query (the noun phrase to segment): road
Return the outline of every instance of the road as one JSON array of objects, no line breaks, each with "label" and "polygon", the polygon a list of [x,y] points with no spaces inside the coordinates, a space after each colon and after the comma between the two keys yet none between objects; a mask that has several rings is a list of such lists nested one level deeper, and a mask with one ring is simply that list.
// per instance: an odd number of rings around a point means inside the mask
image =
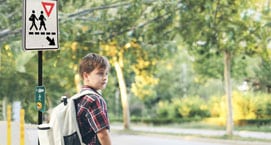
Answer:
[{"label": "road", "polygon": [[[138,133],[138,131],[134,132],[133,131],[129,131],[129,133],[122,131],[120,131],[119,127],[114,126],[116,127],[112,127],[111,135],[112,137],[112,141],[113,145],[269,145],[271,144],[267,142],[251,141],[239,141],[227,140],[206,138],[202,137],[198,137],[186,135],[164,135],[152,133]],[[36,145],[38,144],[37,133],[36,125],[26,125],[25,128],[25,145]],[[14,122],[16,123],[12,123],[12,145],[20,145],[20,141],[19,136],[20,135],[19,128],[19,123]],[[0,122],[0,145],[7,145],[6,141],[7,137],[6,124],[5,122]]]}]

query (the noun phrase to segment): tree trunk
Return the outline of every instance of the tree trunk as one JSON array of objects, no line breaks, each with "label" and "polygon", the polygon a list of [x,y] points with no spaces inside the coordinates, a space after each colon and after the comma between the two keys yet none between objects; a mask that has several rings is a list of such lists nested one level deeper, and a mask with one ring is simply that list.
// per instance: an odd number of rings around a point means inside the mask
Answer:
[{"label": "tree trunk", "polygon": [[[114,65],[117,75],[119,86],[121,98],[122,105],[123,111],[123,121],[124,129],[129,129],[130,125],[130,119],[129,106],[127,92],[126,86],[122,70],[120,65],[121,63],[117,61],[115,61]],[[119,61],[121,61],[120,59]]]},{"label": "tree trunk", "polygon": [[78,73],[74,75],[74,81],[76,88],[77,92],[81,92],[80,91],[82,88],[80,76]]},{"label": "tree trunk", "polygon": [[232,101],[232,95],[231,78],[231,74],[230,76],[231,68],[231,56],[230,52],[226,51],[224,53],[224,73],[225,85],[225,89],[227,100],[227,122],[226,129],[227,135],[233,135],[233,118]]}]

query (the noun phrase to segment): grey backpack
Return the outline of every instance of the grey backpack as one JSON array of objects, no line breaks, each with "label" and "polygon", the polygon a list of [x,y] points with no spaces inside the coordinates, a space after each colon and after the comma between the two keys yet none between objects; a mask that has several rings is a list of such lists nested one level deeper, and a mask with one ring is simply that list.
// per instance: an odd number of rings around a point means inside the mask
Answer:
[{"label": "grey backpack", "polygon": [[79,129],[76,117],[76,115],[75,100],[83,96],[90,94],[96,94],[94,91],[90,90],[86,90],[73,96],[62,103],[56,106],[52,111],[50,118],[49,124],[42,124],[38,126],[38,134],[40,145],[85,145],[82,141],[81,135]]}]

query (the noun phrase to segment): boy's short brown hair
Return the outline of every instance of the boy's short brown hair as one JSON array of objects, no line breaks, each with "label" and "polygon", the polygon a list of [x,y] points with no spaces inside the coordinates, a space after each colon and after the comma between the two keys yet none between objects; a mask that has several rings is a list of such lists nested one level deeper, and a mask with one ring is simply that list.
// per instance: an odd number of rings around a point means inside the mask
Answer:
[{"label": "boy's short brown hair", "polygon": [[109,69],[110,67],[108,60],[106,57],[98,55],[99,54],[92,53],[90,53],[88,54],[82,58],[82,59],[79,66],[79,73],[82,78],[83,78],[83,74],[84,72],[89,73],[93,71],[94,69],[98,68],[98,69],[102,68],[105,69]]}]

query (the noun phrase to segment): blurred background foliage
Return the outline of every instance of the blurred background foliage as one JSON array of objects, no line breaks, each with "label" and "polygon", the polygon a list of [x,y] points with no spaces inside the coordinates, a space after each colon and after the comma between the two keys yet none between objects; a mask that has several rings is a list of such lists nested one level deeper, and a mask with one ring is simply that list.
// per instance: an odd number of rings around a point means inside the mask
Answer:
[{"label": "blurred background foliage", "polygon": [[[76,76],[80,59],[89,52],[94,52],[107,56],[112,66],[110,73],[108,86],[103,93],[107,102],[111,120],[119,122],[122,118],[122,109],[120,85],[116,63],[121,67],[128,97],[131,120],[136,122],[161,123],[201,120],[208,122],[215,122],[220,125],[225,125],[226,116],[224,65],[223,58],[224,52],[231,55],[231,74],[234,120],[238,124],[254,123],[260,121],[264,122],[271,119],[271,63],[270,18],[270,0],[242,0],[238,1],[222,0],[214,2],[210,0],[200,2],[196,0],[183,0],[179,1],[165,0],[104,0],[94,1],[84,0],[80,1],[66,0],[58,2],[59,15],[60,49],[56,51],[45,51],[43,57],[43,83],[46,88],[46,100],[47,112],[58,103],[62,95],[72,96],[77,90]],[[0,0],[0,48],[0,99],[2,108],[7,104],[19,100],[26,111],[26,122],[37,123],[37,115],[34,99],[34,91],[37,84],[37,64],[38,60],[36,52],[24,52],[21,44],[22,16],[23,6],[21,1],[11,0]],[[4,109],[1,109],[1,119],[5,118]]]}]

